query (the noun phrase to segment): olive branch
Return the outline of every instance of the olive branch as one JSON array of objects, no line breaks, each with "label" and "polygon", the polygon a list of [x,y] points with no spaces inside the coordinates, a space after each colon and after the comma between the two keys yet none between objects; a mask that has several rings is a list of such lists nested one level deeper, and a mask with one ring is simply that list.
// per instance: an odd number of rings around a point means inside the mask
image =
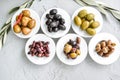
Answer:
[{"label": "olive branch", "polygon": [[[1,28],[0,31],[0,50],[2,48],[6,41],[7,35],[11,28],[11,21],[12,17],[10,17]],[[27,1],[20,6],[15,7],[10,10],[9,13],[10,14],[14,13],[15,12],[20,9],[24,8],[28,8],[31,7],[31,6],[35,0],[30,0],[32,1],[29,0]]]}]

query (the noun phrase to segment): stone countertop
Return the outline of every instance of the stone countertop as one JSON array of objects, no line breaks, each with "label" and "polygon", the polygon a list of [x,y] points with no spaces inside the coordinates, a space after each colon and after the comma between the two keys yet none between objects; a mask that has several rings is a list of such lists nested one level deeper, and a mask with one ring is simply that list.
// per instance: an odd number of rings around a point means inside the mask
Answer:
[{"label": "stone countertop", "polygon": [[[10,31],[8,35],[6,43],[0,52],[0,80],[120,80],[120,58],[114,63],[112,64],[107,66],[103,66],[96,63],[91,59],[89,55],[87,57],[83,62],[77,65],[73,66],[69,66],[64,64],[58,59],[56,55],[52,61],[45,65],[39,66],[32,63],[26,58],[24,49],[27,39],[21,39],[14,35],[12,31]],[[72,16],[72,15],[76,9],[81,7],[72,0],[42,0],[39,2],[38,0],[36,1],[35,1],[31,8],[35,10],[39,15],[41,17],[45,10],[53,7],[57,7],[61,8],[65,10]],[[0,26],[2,26],[9,16],[8,14],[7,14],[10,9],[21,4],[27,0],[1,0],[0,3]],[[120,35],[119,37],[120,31],[120,22],[119,22],[109,14],[107,16],[107,19],[103,17],[104,22],[103,24],[103,28],[101,32],[107,32],[112,34],[116,37],[117,37],[120,42]],[[100,0],[98,1],[104,2],[109,5],[119,10],[120,10],[120,4],[119,6],[120,1],[118,0]],[[71,27],[71,31],[70,29],[69,33],[74,33]],[[90,39],[86,39],[87,43],[88,43]],[[41,30],[37,33],[43,33]],[[55,41],[56,43],[58,39],[54,39]]]}]

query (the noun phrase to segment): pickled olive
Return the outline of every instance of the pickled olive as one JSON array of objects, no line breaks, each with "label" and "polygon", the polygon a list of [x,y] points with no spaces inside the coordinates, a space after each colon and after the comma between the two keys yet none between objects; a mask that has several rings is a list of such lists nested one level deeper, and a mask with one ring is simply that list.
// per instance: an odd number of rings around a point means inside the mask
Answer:
[{"label": "pickled olive", "polygon": [[25,35],[29,34],[31,31],[32,30],[26,27],[25,27],[23,28],[22,29],[22,33]]},{"label": "pickled olive", "polygon": [[75,16],[74,21],[77,26],[80,26],[82,21],[81,20],[78,16]]},{"label": "pickled olive", "polygon": [[111,45],[112,41],[111,43],[111,40],[108,40],[107,45]]},{"label": "pickled olive", "polygon": [[89,26],[89,22],[88,21],[84,21],[81,26],[82,31],[83,30],[86,30]]},{"label": "pickled olive", "polygon": [[100,26],[100,23],[97,21],[93,21],[91,24],[92,29],[93,28],[96,28]]},{"label": "pickled olive", "polygon": [[64,51],[66,54],[70,52],[72,48],[72,46],[68,44],[66,46],[65,44]]},{"label": "pickled olive", "polygon": [[31,29],[35,27],[36,23],[37,22],[33,19],[31,19],[28,23],[28,27]]},{"label": "pickled olive", "polygon": [[77,54],[75,53],[70,53],[70,57],[73,59],[75,59],[77,56]]},{"label": "pickled olive", "polygon": [[100,52],[99,50],[98,55],[103,56],[104,53],[101,51]]},{"label": "pickled olive", "polygon": [[89,21],[94,19],[95,15],[92,13],[90,13],[86,15],[87,20],[89,20]]},{"label": "pickled olive", "polygon": [[102,49],[103,53],[108,53],[108,49],[109,48],[105,47]]},{"label": "pickled olive", "polygon": [[79,54],[81,53],[79,49],[76,50],[77,55],[81,55]]},{"label": "pickled olive", "polygon": [[13,28],[14,32],[16,33],[20,33],[21,31],[21,29],[19,25],[15,25]]},{"label": "pickled olive", "polygon": [[99,43],[95,46],[101,48],[101,44]]},{"label": "pickled olive", "polygon": [[28,17],[24,17],[26,16],[22,17],[22,26],[27,26],[29,21],[32,20]]},{"label": "pickled olive", "polygon": [[101,50],[101,48],[100,47],[96,47],[95,51],[98,52],[102,51]]},{"label": "pickled olive", "polygon": [[22,12],[24,17],[25,16],[30,17],[30,11],[28,10],[23,10]]},{"label": "pickled olive", "polygon": [[82,10],[78,13],[78,15],[81,19],[82,18],[86,16],[87,14],[87,10],[84,9]]},{"label": "pickled olive", "polygon": [[91,35],[95,35],[96,34],[96,30],[91,28],[87,28],[86,31],[87,33]]},{"label": "pickled olive", "polygon": [[106,42],[101,42],[101,46],[102,48],[106,47]]}]

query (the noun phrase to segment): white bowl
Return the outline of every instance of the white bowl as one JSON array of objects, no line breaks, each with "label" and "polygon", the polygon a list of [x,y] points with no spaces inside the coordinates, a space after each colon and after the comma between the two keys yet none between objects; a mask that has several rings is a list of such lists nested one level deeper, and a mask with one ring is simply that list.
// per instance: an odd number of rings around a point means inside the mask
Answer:
[{"label": "white bowl", "polygon": [[[107,65],[111,64],[117,60],[119,58],[120,54],[120,44],[118,40],[112,35],[108,33],[100,33],[98,34],[97,34],[90,40],[89,45],[89,54],[92,59],[99,64],[103,65]],[[116,43],[115,50],[109,57],[103,57],[99,56],[95,50],[96,44],[100,42],[101,41],[103,40],[110,40],[115,43]]]},{"label": "white bowl", "polygon": [[[28,59],[33,63],[39,65],[47,64],[49,62],[54,58],[55,54],[55,45],[54,41],[50,38],[43,34],[37,34],[33,36],[27,41],[25,48],[25,52]],[[45,42],[49,41],[49,46],[48,44],[50,52],[50,53],[49,57],[42,57],[32,56],[28,54],[28,53],[30,49],[29,50],[29,45],[31,45],[33,41],[45,41]]]},{"label": "white bowl", "polygon": [[[87,54],[87,44],[85,40],[80,36],[75,34],[68,34],[59,39],[59,41],[57,43],[56,52],[57,56],[60,60],[61,61],[65,64],[70,65],[76,65],[80,63],[86,58]],[[81,39],[79,47],[80,47],[81,54],[76,57],[78,58],[74,59],[68,59],[66,55],[65,55],[63,51],[64,51],[64,46],[70,39],[75,40],[76,40],[76,37],[79,37]]]},{"label": "white bowl", "polygon": [[[42,15],[41,20],[41,24],[42,22],[41,27],[42,31],[47,35],[52,38],[58,38],[63,36],[67,33],[68,33],[69,30],[71,25],[71,20],[69,15],[65,10],[58,8],[52,8],[48,10]],[[64,25],[66,26],[66,30],[62,30],[64,31],[60,30],[57,32],[49,32],[47,29],[48,26],[46,25],[47,17],[46,19],[46,14],[48,14],[50,10],[52,10],[53,9],[57,9],[58,13],[56,14],[60,14],[62,17],[63,18],[65,19],[65,24]]]},{"label": "white bowl", "polygon": [[[28,38],[34,35],[39,31],[40,27],[40,20],[39,16],[34,10],[26,8],[18,10],[14,15],[13,15],[11,23],[12,30],[14,34],[21,38]],[[30,16],[34,19],[36,20],[36,25],[28,35],[25,35],[21,33],[23,32],[19,33],[15,33],[13,30],[13,25],[15,24],[16,20],[16,16],[20,14],[23,10],[29,10],[30,12]]]},{"label": "white bowl", "polygon": [[100,22],[100,26],[99,27],[94,30],[96,30],[96,34],[100,32],[102,28],[103,24],[103,19],[99,11],[92,7],[82,7],[78,9],[74,12],[74,13],[72,17],[72,27],[75,33],[76,33],[81,36],[88,38],[91,37],[94,37],[90,35],[84,30],[81,30],[80,27],[76,26],[74,22],[74,17],[78,15],[79,11],[84,10],[82,9],[86,9],[88,13],[93,13],[95,16],[95,21],[99,21]]}]

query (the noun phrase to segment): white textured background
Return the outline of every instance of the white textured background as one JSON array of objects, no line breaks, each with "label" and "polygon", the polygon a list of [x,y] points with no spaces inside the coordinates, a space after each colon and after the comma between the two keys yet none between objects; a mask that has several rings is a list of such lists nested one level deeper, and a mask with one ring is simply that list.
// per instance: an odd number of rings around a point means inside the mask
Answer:
[{"label": "white textured background", "polygon": [[[58,59],[56,55],[53,60],[49,63],[45,65],[41,66],[34,65],[33,63],[32,63],[26,58],[24,50],[25,44],[27,40],[23,39],[21,39],[16,36],[10,31],[8,37],[7,36],[7,41],[3,48],[1,49],[0,54],[0,80],[120,80],[120,59],[119,59],[114,63],[110,65],[106,66],[103,66],[96,63],[91,59],[89,55],[87,57],[81,64],[74,66],[68,66],[64,64],[59,60]],[[33,4],[31,8],[35,10],[39,15],[41,17],[45,10],[46,9],[48,9],[52,7],[57,7],[62,8],[65,10],[72,16],[72,15],[76,9],[81,7],[72,0],[42,0],[41,2],[37,1]],[[0,26],[2,26],[9,16],[8,14],[7,14],[10,9],[21,4],[27,0],[0,0]],[[108,32],[112,34],[118,38],[120,42],[120,22],[119,22],[110,15],[112,14],[108,14],[107,19],[104,18],[104,22],[102,31],[100,32]],[[109,5],[119,10],[120,10],[120,4],[119,6],[120,0],[98,0],[104,2]],[[89,42],[89,39],[86,39],[87,43]],[[73,32],[72,28],[69,32]],[[38,33],[42,33],[41,29]],[[56,43],[58,39],[55,39],[55,41]]]}]

